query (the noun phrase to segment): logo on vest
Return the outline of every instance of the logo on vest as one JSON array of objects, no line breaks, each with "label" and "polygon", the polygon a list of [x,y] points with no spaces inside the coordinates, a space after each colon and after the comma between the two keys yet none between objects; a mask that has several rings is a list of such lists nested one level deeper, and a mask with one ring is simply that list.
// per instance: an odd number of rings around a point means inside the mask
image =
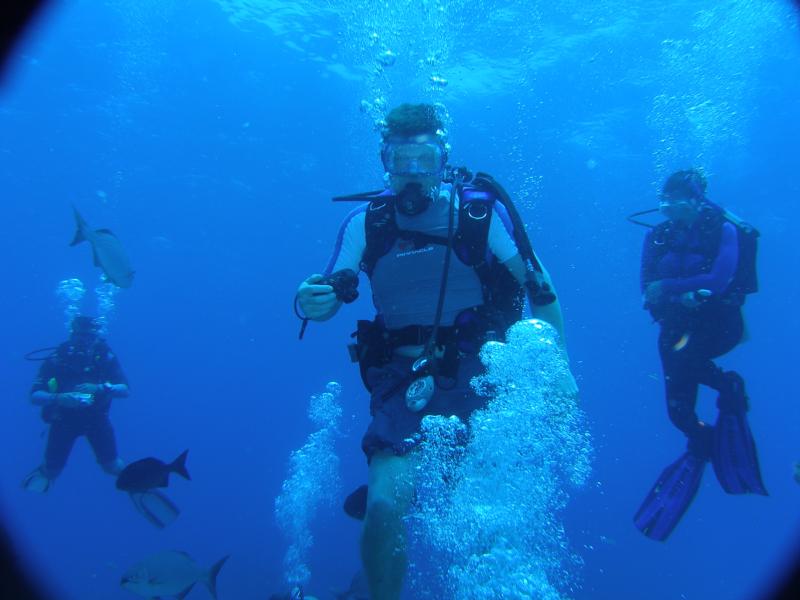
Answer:
[{"label": "logo on vest", "polygon": [[422,248],[414,249],[414,245],[413,242],[400,242],[398,245],[398,250],[401,250],[396,254],[396,258],[401,258],[428,253],[433,251],[434,249],[433,245],[428,245]]}]

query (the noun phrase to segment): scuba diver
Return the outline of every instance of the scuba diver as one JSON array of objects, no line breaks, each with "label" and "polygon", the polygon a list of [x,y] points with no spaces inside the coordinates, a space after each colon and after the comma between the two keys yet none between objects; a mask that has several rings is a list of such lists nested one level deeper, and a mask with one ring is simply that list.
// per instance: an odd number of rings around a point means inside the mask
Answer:
[{"label": "scuba diver", "polygon": [[[309,320],[326,321],[335,315],[343,303],[355,301],[360,270],[368,276],[377,315],[373,321],[359,321],[351,356],[359,364],[362,378],[371,395],[370,410],[372,420],[361,442],[369,464],[368,486],[355,491],[348,514],[363,518],[361,553],[370,594],[376,600],[399,599],[406,567],[404,516],[412,500],[415,453],[422,418],[427,415],[456,415],[466,424],[471,413],[488,402],[470,387],[471,378],[484,370],[477,353],[486,340],[503,340],[508,327],[521,319],[526,295],[533,317],[551,323],[560,334],[559,344],[564,347],[562,314],[549,276],[533,252],[521,219],[505,191],[488,175],[447,167],[448,148],[441,120],[431,104],[403,104],[388,113],[382,136],[381,154],[387,189],[333,199],[362,202],[342,223],[332,258],[323,274],[313,274],[299,285],[294,310],[303,321],[301,337]],[[568,393],[578,392],[571,374],[565,383]]]},{"label": "scuba diver", "polygon": [[[664,376],[668,414],[672,423],[688,437],[687,452],[664,470],[634,518],[636,526],[649,538],[664,541],[678,523],[696,494],[707,462],[711,461],[720,486],[729,494],[767,494],[761,476],[755,445],[746,416],[749,406],[744,379],[736,371],[724,371],[713,360],[724,355],[742,342],[745,330],[742,309],[747,294],[757,292],[756,261],[758,231],[728,211],[711,202],[706,195],[707,182],[699,171],[693,169],[675,172],[664,183],[659,208],[634,214],[629,218],[632,222],[650,227],[644,243],[641,266],[641,286],[645,307],[660,326],[658,345]],[[699,384],[717,391],[718,417],[714,426],[701,421],[695,411]],[[668,220],[656,226],[637,221],[635,217],[659,210]]]},{"label": "scuba diver", "polygon": [[124,466],[118,456],[114,431],[109,418],[109,410],[113,399],[127,397],[129,393],[128,384],[117,357],[100,334],[99,324],[92,318],[78,315],[72,320],[69,339],[54,349],[53,353],[45,358],[31,389],[31,403],[41,407],[41,418],[50,425],[43,464],[28,475],[23,482],[23,487],[29,491],[46,492],[65,466],[74,443],[78,437],[85,436],[90,444],[100,466],[109,474],[117,475]]},{"label": "scuba diver", "polygon": [[[24,478],[22,485],[26,490],[41,493],[47,492],[66,464],[75,441],[82,436],[86,437],[102,470],[117,477],[125,465],[118,456],[114,430],[108,415],[113,399],[129,397],[128,382],[117,357],[101,334],[100,324],[93,318],[86,316],[76,316],[71,322],[69,339],[57,347],[38,350],[28,354],[25,358],[43,361],[31,390],[30,398],[33,404],[41,407],[41,417],[49,426],[44,462]],[[177,518],[180,510],[160,490],[131,490],[129,495],[137,511],[156,527],[163,528]]]}]

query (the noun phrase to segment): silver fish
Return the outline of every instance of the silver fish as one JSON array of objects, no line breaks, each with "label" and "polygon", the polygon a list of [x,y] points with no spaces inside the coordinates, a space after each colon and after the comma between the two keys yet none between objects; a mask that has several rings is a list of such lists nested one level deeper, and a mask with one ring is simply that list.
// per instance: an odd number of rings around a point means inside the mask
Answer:
[{"label": "silver fish", "polygon": [[212,598],[216,599],[216,578],[228,556],[223,557],[207,570],[202,568],[187,554],[181,551],[164,551],[148,557],[129,569],[121,578],[121,586],[125,589],[142,597],[150,599],[171,596],[182,600],[198,581],[206,585]]},{"label": "silver fish", "polygon": [[122,288],[130,288],[134,276],[134,272],[120,241],[110,229],[102,229],[92,230],[77,210],[73,207],[77,228],[75,236],[70,246],[74,246],[82,242],[87,241],[92,245],[94,264],[102,269],[108,281]]}]

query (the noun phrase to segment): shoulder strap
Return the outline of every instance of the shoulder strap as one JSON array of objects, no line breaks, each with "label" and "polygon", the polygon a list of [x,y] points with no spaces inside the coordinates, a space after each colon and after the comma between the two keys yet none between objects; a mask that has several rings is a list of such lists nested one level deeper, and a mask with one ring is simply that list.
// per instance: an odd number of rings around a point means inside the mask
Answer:
[{"label": "shoulder strap", "polygon": [[[454,241],[454,250],[459,259],[466,265],[475,267],[486,260],[488,245],[488,234],[495,197],[490,194],[472,187],[465,187],[460,198],[458,226]],[[423,233],[400,231],[396,221],[394,198],[389,197],[371,201],[365,215],[365,228],[366,248],[362,258],[361,268],[368,276],[372,275],[377,261],[386,254],[400,237],[415,240],[420,246],[428,243],[446,244],[446,238],[428,235]]]},{"label": "shoulder strap", "polygon": [[481,190],[489,191],[495,195],[499,204],[504,207],[506,213],[512,229],[512,236],[515,242],[526,267],[526,279],[525,286],[530,305],[542,306],[549,305],[557,300],[556,296],[549,284],[545,279],[543,270],[534,252],[523,221],[506,190],[492,177],[488,174],[478,172],[470,182]]},{"label": "shoulder strap", "polygon": [[394,197],[389,196],[371,201],[367,208],[365,216],[365,234],[366,246],[360,266],[361,270],[371,277],[377,261],[389,251],[395,242],[399,234],[395,213]]},{"label": "shoulder strap", "polygon": [[454,250],[459,258],[464,264],[475,267],[486,262],[488,255],[488,238],[494,204],[496,199],[494,195],[479,190],[470,186],[464,186],[460,194],[459,217],[457,232],[454,241]]}]

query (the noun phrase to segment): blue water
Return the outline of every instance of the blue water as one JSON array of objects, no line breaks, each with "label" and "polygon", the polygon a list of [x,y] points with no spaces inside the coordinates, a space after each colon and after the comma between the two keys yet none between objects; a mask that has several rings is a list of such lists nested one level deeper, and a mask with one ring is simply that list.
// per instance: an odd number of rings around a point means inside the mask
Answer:
[{"label": "blue water", "polygon": [[[556,282],[565,314],[569,351],[595,450],[589,482],[571,494],[562,518],[571,551],[583,561],[564,596],[574,598],[751,598],[769,586],[798,543],[800,489],[792,478],[793,461],[800,459],[800,409],[795,396],[799,248],[793,219],[799,180],[800,35],[788,3],[772,0],[558,3],[514,1],[394,2],[171,1],[81,2],[60,3],[45,13],[18,49],[0,96],[0,183],[4,220],[0,265],[2,329],[0,503],[25,559],[62,599],[133,598],[118,585],[122,572],[143,557],[164,549],[184,549],[205,566],[230,553],[219,579],[219,598],[261,599],[284,586],[283,557],[289,544],[275,523],[274,506],[289,469],[289,454],[304,445],[316,426],[306,416],[309,399],[333,379],[342,385],[341,437],[336,442],[342,493],[365,481],[366,465],[358,443],[368,420],[368,398],[344,350],[355,319],[372,315],[367,295],[326,324],[313,324],[301,344],[290,303],[299,280],[323,268],[347,206],[331,204],[329,197],[382,185],[374,120],[403,100],[441,102],[448,115],[452,162],[493,173],[518,199],[536,248]],[[709,195],[759,227],[761,292],[747,300],[746,313],[751,339],[720,362],[746,376],[768,498],[725,496],[710,472],[677,532],[663,545],[647,540],[632,525],[632,515],[661,469],[683,450],[683,438],[667,421],[655,342],[657,330],[639,304],[638,263],[644,230],[625,223],[625,214],[655,205],[658,184],[674,169],[701,165],[709,175]],[[174,457],[188,447],[192,482],[172,481],[168,493],[183,510],[177,522],[160,532],[141,519],[80,441],[53,490],[44,497],[24,493],[18,482],[42,459],[44,425],[26,399],[36,366],[21,359],[27,350],[57,344],[65,335],[63,308],[55,291],[60,281],[74,276],[85,282],[89,309],[99,276],[87,247],[67,248],[73,233],[72,204],[96,227],[110,227],[123,240],[138,274],[132,289],[118,292],[108,335],[132,383],[132,396],[115,402],[112,414],[122,458]],[[336,507],[322,503],[312,523],[309,590],[323,598],[346,586],[358,567],[357,526]],[[700,416],[713,417],[712,396],[702,395]],[[386,49],[398,55],[394,66],[380,64]]]}]

